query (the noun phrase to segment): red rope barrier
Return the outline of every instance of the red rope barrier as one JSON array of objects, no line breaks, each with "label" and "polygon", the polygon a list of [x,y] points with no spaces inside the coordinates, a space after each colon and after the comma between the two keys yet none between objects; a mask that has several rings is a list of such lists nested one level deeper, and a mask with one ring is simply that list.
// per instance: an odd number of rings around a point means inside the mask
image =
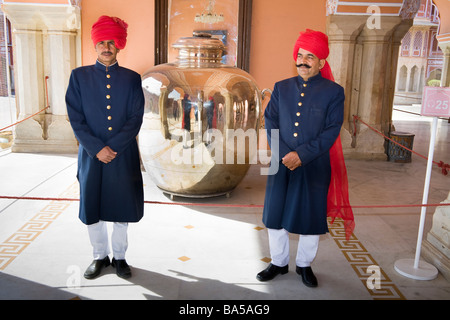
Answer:
[{"label": "red rope barrier", "polygon": [[45,81],[46,95],[47,107],[50,107],[49,102],[48,87],[48,82],[49,76],[47,76],[45,77]]},{"label": "red rope barrier", "polygon": [[[410,149],[396,141],[388,137],[378,130],[374,128],[365,122],[359,117],[355,115],[353,115],[354,123],[354,131],[353,135],[356,136],[356,122],[357,120],[361,122],[374,131],[381,135],[386,139],[409,151],[413,153],[418,156],[422,157],[423,159],[427,160],[428,158]],[[444,161],[440,161],[438,162],[433,160],[433,163],[437,165],[440,168],[443,175],[447,175],[448,174],[448,170],[450,170],[450,165],[443,162]]]},{"label": "red rope barrier", "polygon": [[46,107],[31,115],[26,118],[23,119],[6,127],[0,129],[0,132],[16,125],[24,121],[29,119],[43,111],[49,108],[50,108],[48,94],[48,82],[47,84],[49,77],[47,76],[45,77],[45,81],[46,97],[47,105]]},{"label": "red rope barrier", "polygon": [[[214,204],[200,203],[178,202],[149,201],[144,201],[144,203],[149,204],[171,205],[190,206],[218,207],[235,207],[258,208],[263,208],[263,205],[253,204],[248,205],[232,204]],[[450,206],[450,203],[441,203],[437,204],[422,204],[400,205],[366,205],[356,206],[352,205],[351,208],[390,208],[413,207],[429,207]],[[71,198],[63,198],[41,197],[29,197],[7,196],[0,196],[0,199],[26,200],[51,201],[79,201],[79,199]]]},{"label": "red rope barrier", "polygon": [[43,111],[49,108],[51,106],[48,106],[31,115],[26,118],[23,119],[17,122],[6,127],[0,129],[0,132],[4,130],[14,126],[24,121],[29,119]]}]

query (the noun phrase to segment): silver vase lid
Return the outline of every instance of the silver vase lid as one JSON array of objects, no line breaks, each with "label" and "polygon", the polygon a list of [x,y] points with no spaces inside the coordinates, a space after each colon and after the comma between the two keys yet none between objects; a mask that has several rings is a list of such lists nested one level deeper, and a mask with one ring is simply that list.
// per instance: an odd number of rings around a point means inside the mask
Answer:
[{"label": "silver vase lid", "polygon": [[177,58],[180,65],[186,65],[190,67],[210,67],[221,63],[222,56],[224,55],[226,49],[223,43],[218,39],[213,37],[208,33],[202,33],[194,32],[192,37],[180,37],[172,46],[173,48],[178,49],[179,53]]}]

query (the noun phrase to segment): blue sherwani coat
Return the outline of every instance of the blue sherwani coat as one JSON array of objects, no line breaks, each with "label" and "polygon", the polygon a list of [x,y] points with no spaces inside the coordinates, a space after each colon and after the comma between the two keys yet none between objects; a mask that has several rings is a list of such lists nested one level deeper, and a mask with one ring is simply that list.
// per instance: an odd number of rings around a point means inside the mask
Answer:
[{"label": "blue sherwani coat", "polygon": [[[95,223],[100,220],[118,222],[137,222],[143,217],[143,183],[138,148],[136,139],[142,123],[144,108],[144,97],[141,84],[141,78],[139,74],[131,70],[121,67],[117,64],[107,67],[97,61],[95,65],[81,67],[73,70],[66,94],[66,102],[69,119],[79,144],[77,177],[80,184],[80,202],[79,217],[82,222],[89,225]],[[106,165],[96,158],[96,154],[105,146],[109,146],[113,150],[118,153],[115,159]]]},{"label": "blue sherwani coat", "polygon": [[[323,234],[328,232],[327,219],[327,197],[331,174],[329,150],[339,135],[343,120],[344,102],[344,89],[334,82],[324,78],[319,74],[305,81],[299,76],[287,79],[276,83],[269,103],[265,111],[265,126],[268,134],[268,138],[272,151],[272,161],[279,161],[279,168],[277,173],[268,176],[263,214],[263,221],[267,228],[276,229],[283,228],[292,233],[301,234]],[[297,151],[303,165],[292,171],[281,163],[281,159],[290,151]],[[279,130],[279,141],[271,142],[271,132],[274,128]],[[273,143],[278,143],[279,149],[277,154]]]}]

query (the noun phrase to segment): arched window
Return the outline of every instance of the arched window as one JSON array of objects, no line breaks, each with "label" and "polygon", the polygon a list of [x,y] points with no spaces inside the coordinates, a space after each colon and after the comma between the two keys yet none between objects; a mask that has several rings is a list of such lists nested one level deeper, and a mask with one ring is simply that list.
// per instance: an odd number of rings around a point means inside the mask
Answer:
[{"label": "arched window", "polygon": [[398,80],[397,91],[406,91],[407,72],[407,67],[404,65],[400,68],[399,73]]},{"label": "arched window", "polygon": [[438,41],[436,37],[437,33],[438,32],[433,30],[431,36],[431,40],[430,51],[429,56],[438,56],[442,55],[442,52],[438,44]]},{"label": "arched window", "polygon": [[426,57],[427,55],[427,51],[429,32],[426,32],[425,35],[425,39],[423,43],[422,54],[423,57]]},{"label": "arched window", "polygon": [[418,69],[417,67],[418,66],[414,66],[411,70],[410,74],[409,85],[408,91],[411,92],[416,92],[417,90]]},{"label": "arched window", "polygon": [[[14,74],[14,69],[12,35],[12,30],[10,21],[6,17],[3,13],[0,13],[0,21],[2,29],[2,35],[0,43],[0,55],[1,59],[0,64],[0,96],[4,96],[15,95]],[[8,89],[8,76],[10,81],[10,86]],[[4,22],[7,30],[3,30]],[[6,23],[2,20],[6,19]]]},{"label": "arched window", "polygon": [[425,69],[423,65],[421,68],[418,87],[418,92],[421,93],[423,92],[423,90],[425,79]]},{"label": "arched window", "polygon": [[408,31],[402,40],[402,44],[401,55],[404,56],[409,56],[410,45],[411,41],[411,33]]},{"label": "arched window", "polygon": [[422,33],[421,31],[417,31],[414,37],[413,46],[413,51],[412,56],[416,56],[417,57],[421,55],[422,43],[422,37],[423,39]]}]

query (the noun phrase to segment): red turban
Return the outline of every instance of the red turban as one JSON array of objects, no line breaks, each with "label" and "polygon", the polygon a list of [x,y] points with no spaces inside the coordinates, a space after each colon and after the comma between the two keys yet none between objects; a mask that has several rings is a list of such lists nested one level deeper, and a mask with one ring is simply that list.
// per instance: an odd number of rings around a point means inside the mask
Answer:
[{"label": "red turban", "polygon": [[[331,218],[333,223],[336,217],[343,219],[347,241],[350,238],[355,226],[353,212],[349,202],[348,185],[347,173],[342,148],[340,134],[330,149],[331,180],[328,192],[327,207],[327,216]],[[320,59],[325,59],[329,56],[328,38],[324,33],[308,29],[301,33],[295,44],[293,54],[294,60],[297,60],[298,50],[301,48],[312,53]],[[335,81],[327,61],[321,71],[321,76],[327,79]]]},{"label": "red turban", "polygon": [[114,40],[116,48],[121,49],[125,47],[127,39],[127,32],[128,24],[124,21],[116,17],[102,16],[93,24],[91,32],[91,37],[95,45],[99,42],[107,40]]},{"label": "red turban", "polygon": [[[308,51],[312,53],[320,59],[325,59],[329,56],[328,38],[325,34],[319,31],[315,31],[308,29],[304,32],[301,32],[295,44],[293,54],[294,60],[297,60],[298,51],[300,47],[301,48]],[[328,79],[334,81],[334,78],[332,74],[331,69],[327,61],[322,69],[321,73],[323,77]]]}]

